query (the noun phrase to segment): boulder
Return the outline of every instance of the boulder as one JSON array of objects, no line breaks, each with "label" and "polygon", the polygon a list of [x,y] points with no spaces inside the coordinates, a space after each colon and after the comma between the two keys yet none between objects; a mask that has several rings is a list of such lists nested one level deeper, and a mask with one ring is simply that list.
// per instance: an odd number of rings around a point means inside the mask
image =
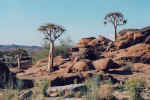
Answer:
[{"label": "boulder", "polygon": [[119,49],[127,48],[133,45],[140,43],[149,43],[150,41],[150,26],[149,28],[137,29],[128,29],[120,31],[117,35],[117,39],[114,43],[115,46]]},{"label": "boulder", "polygon": [[47,92],[48,96],[54,97],[59,96],[65,96],[69,95],[73,92],[79,92],[81,90],[86,89],[86,86],[83,84],[69,84],[71,85],[61,86],[49,87],[46,92]]},{"label": "boulder", "polygon": [[[130,30],[123,32],[125,33],[119,34],[117,35],[117,39],[114,44],[118,49],[126,48],[136,43],[133,42],[135,42],[134,38],[135,39],[138,37],[139,38],[141,34],[140,32],[136,31],[128,31]],[[136,37],[135,34],[138,34]]]},{"label": "boulder", "polygon": [[54,59],[54,66],[58,66],[64,63],[65,61],[64,57],[63,59],[62,56],[56,56]]},{"label": "boulder", "polygon": [[76,83],[80,83],[84,82],[85,78],[81,73],[71,73],[67,74],[61,73],[59,73],[63,75],[61,75],[57,76],[59,75],[55,76],[55,78],[51,79],[51,86],[62,86],[67,85],[74,84],[76,80]]},{"label": "boulder", "polygon": [[87,46],[87,44],[77,43],[75,47],[76,48],[86,48]]},{"label": "boulder", "polygon": [[93,66],[95,67],[95,69],[99,71],[99,70],[106,71],[110,68],[112,67],[113,60],[112,62],[112,60],[108,58],[103,58],[105,59],[100,59],[92,62]]},{"label": "boulder", "polygon": [[28,90],[24,91],[21,91],[19,95],[20,100],[24,100],[31,97],[33,93],[32,90]]},{"label": "boulder", "polygon": [[101,35],[98,36],[98,41],[100,41],[103,42],[101,41],[107,42],[111,42],[111,40]]},{"label": "boulder", "polygon": [[82,38],[80,41],[81,44],[87,44],[91,41],[97,38],[93,37],[89,37],[87,38]]},{"label": "boulder", "polygon": [[147,36],[144,42],[148,44],[150,44],[150,35],[148,36]]},{"label": "boulder", "polygon": [[71,55],[72,58],[79,57],[81,59],[89,59],[94,60],[92,59],[97,59],[98,54],[97,49],[97,48],[90,46],[86,48],[79,48],[79,51],[77,52],[72,52],[72,57]]},{"label": "boulder", "polygon": [[86,71],[90,70],[90,68],[88,64],[89,61],[81,60],[83,61],[80,61],[74,64],[73,68],[73,72],[79,72]]},{"label": "boulder", "polygon": [[[39,67],[46,66],[48,62],[48,58],[45,58],[40,60],[33,66],[34,68]],[[58,56],[54,57],[54,66],[56,66],[60,65],[66,61],[64,60],[66,59],[62,58],[62,56]]]},{"label": "boulder", "polygon": [[94,37],[91,37],[87,38],[82,38],[79,43],[76,44],[75,48],[84,48],[88,47],[88,43],[91,42],[91,41],[97,39]]},{"label": "boulder", "polygon": [[119,50],[114,52],[110,53],[109,57],[113,56],[113,60],[115,61],[119,61],[123,60],[124,61],[128,61],[136,63],[138,62],[141,63],[146,63],[150,64],[150,44],[140,43],[138,44],[137,44],[128,48]]},{"label": "boulder", "polygon": [[88,43],[89,46],[93,46],[94,47],[98,45],[98,40],[96,39],[93,40]]}]

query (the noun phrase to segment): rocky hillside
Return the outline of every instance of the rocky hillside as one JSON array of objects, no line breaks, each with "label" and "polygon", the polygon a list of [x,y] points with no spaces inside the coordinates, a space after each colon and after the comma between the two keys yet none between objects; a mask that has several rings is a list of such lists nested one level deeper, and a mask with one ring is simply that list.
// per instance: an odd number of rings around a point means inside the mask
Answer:
[{"label": "rocky hillside", "polygon": [[[67,58],[67,59],[60,56],[55,57],[54,59],[54,63],[53,72],[49,73],[47,71],[47,65],[48,59],[46,58],[39,61],[34,65],[32,67],[17,74],[17,77],[20,79],[36,80],[41,79],[46,79],[51,80],[51,86],[54,88],[49,88],[48,92],[52,95],[56,95],[57,93],[56,89],[59,88],[64,90],[69,88],[70,87],[74,86],[74,81],[75,83],[80,85],[88,79],[94,76],[95,74],[99,76],[101,80],[101,82],[105,83],[105,81],[111,81],[114,85],[121,84],[125,84],[126,80],[132,78],[132,77],[136,77],[144,79],[146,81],[146,85],[145,86],[150,89],[150,84],[149,86],[150,81],[149,78],[150,78],[149,74],[150,70],[150,27],[145,27],[147,28],[139,29],[129,29],[121,31],[118,33],[116,41],[112,41],[100,35],[99,37],[95,38],[96,37],[83,38],[72,48],[70,48],[71,57]],[[115,91],[113,95],[115,95],[119,98],[123,96],[124,96],[124,91],[121,92]],[[130,95],[125,95],[128,96]]]},{"label": "rocky hillside", "polygon": [[102,80],[110,80],[114,83],[124,83],[126,79],[135,76],[141,77],[147,80],[150,76],[148,76],[150,69],[150,27],[145,27],[147,28],[139,29],[132,29],[124,30],[119,33],[118,34],[117,39],[116,41],[112,41],[106,38],[107,37],[99,36],[98,38],[92,37],[86,38],[82,38],[74,47],[70,49],[71,55],[69,58],[65,59],[64,58],[59,56],[54,58],[54,63],[53,72],[49,73],[46,71],[47,67],[47,58],[40,60],[37,64],[21,73],[17,74],[17,78],[18,77],[22,79],[44,79],[46,78],[51,80],[51,85],[54,86],[62,86],[72,84],[74,83],[74,80],[77,80],[77,83],[81,83],[87,78],[92,76],[96,73],[101,76]]}]

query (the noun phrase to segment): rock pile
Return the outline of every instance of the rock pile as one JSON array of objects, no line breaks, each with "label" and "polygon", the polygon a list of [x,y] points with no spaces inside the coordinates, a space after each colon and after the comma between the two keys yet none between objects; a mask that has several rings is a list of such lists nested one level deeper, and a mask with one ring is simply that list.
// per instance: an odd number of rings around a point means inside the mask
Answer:
[{"label": "rock pile", "polygon": [[120,31],[117,37],[117,39],[114,43],[115,46],[119,49],[127,48],[133,45],[140,43],[145,43],[149,44],[150,42],[150,27],[145,27],[147,28],[139,29],[129,29]]},{"label": "rock pile", "polygon": [[[77,43],[74,47],[70,49],[71,54],[70,58],[66,59],[65,59],[61,57],[56,57],[54,60],[54,67],[57,66],[55,71],[50,74],[48,74],[52,79],[53,75],[56,78],[53,78],[52,83],[59,86],[62,84],[63,85],[68,85],[73,83],[74,79],[78,79],[81,83],[86,77],[87,76],[82,74],[87,74],[90,76],[93,76],[89,74],[93,74],[92,70],[95,73],[101,71],[103,71],[105,75],[107,73],[111,75],[109,76],[115,76],[116,74],[120,74],[122,75],[127,74],[122,71],[119,69],[124,69],[124,66],[127,66],[128,62],[133,63],[133,65],[138,64],[146,66],[145,64],[150,64],[150,27],[145,27],[147,28],[139,29],[132,29],[124,30],[119,33],[116,41],[112,41],[102,36],[100,36],[97,38],[92,37],[86,38],[82,38],[79,43]],[[33,68],[31,70],[25,71],[27,73],[33,76],[37,76],[37,73],[41,72],[47,68],[47,60],[43,60],[43,63],[42,61]],[[46,75],[44,74],[38,74],[38,77]],[[81,74],[81,75],[73,75],[77,73]]]}]

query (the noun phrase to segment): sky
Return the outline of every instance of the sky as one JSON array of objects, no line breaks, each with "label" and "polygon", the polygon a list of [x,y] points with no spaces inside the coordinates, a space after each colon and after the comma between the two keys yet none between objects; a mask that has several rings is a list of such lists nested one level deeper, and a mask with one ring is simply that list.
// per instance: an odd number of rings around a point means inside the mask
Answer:
[{"label": "sky", "polygon": [[97,37],[98,35],[102,35],[107,37],[113,39],[113,32],[114,34],[113,28],[111,24],[105,25],[103,24],[104,20],[104,16],[108,13],[113,12],[122,12],[128,21],[129,22],[125,25],[120,27],[118,31],[122,29],[131,28],[141,28],[150,25],[150,12],[149,14],[150,8],[150,0],[0,0],[0,34],[1,32],[0,39],[0,44],[9,44],[32,45],[42,45],[43,41],[43,34],[41,33],[37,30],[40,26],[41,25],[48,23],[53,23],[64,26],[67,30],[64,35],[61,39],[68,37],[70,37],[75,43],[81,39],[79,38],[92,36]]}]

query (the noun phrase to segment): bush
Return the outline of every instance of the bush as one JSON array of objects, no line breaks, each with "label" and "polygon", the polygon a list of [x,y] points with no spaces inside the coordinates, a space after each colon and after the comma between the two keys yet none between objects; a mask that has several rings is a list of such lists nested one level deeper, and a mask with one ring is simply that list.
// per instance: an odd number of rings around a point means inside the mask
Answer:
[{"label": "bush", "polygon": [[70,55],[69,51],[70,53],[69,48],[70,50],[71,46],[65,45],[59,45],[55,47],[55,50],[54,55],[57,56],[61,56],[65,58],[69,57]]},{"label": "bush", "polygon": [[19,92],[15,90],[9,89],[7,89],[2,95],[2,100],[20,100],[19,97]]},{"label": "bush", "polygon": [[127,80],[125,84],[126,86],[126,87],[130,93],[130,96],[131,100],[143,100],[142,96],[140,95],[144,88],[145,82],[144,80],[136,78],[137,77],[133,77],[133,78]]},{"label": "bush", "polygon": [[87,99],[88,100],[96,100],[96,94],[97,90],[100,86],[100,80],[101,80],[99,76],[100,75],[94,75],[93,77],[88,79],[85,81],[85,86],[86,84],[87,90],[82,92],[86,92],[82,94],[85,94],[85,96]]},{"label": "bush", "polygon": [[41,59],[43,59],[49,56],[48,55],[49,50],[48,49],[44,49],[44,50],[32,53],[31,52],[32,60],[33,64],[34,64]]},{"label": "bush", "polygon": [[96,96],[96,100],[116,100],[116,98],[112,95],[113,91],[113,90],[112,86],[108,84],[103,84],[105,85],[101,85],[101,87],[97,89]]},{"label": "bush", "polygon": [[46,90],[47,92],[47,90],[50,85],[50,81],[45,79],[43,80],[38,80],[34,82],[34,87],[35,87],[37,91],[36,90],[36,94],[40,94],[46,97],[48,96]]}]

